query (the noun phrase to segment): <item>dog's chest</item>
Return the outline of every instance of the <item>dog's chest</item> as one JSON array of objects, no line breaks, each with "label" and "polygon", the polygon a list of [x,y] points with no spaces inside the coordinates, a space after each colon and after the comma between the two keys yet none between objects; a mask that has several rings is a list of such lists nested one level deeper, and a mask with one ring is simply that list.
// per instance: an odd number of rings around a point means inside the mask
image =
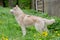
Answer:
[{"label": "dog's chest", "polygon": [[19,25],[23,23],[23,21],[24,17],[20,16],[15,18]]}]

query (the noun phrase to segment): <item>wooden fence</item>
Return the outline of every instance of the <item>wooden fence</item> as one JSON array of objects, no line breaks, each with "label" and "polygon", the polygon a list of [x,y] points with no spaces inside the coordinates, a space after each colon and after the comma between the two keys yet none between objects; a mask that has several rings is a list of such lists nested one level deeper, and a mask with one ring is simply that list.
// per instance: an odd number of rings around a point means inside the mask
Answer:
[{"label": "wooden fence", "polygon": [[44,12],[45,12],[52,16],[56,16],[60,17],[60,0],[44,0]]},{"label": "wooden fence", "polygon": [[[38,10],[42,11],[43,12],[47,13],[51,16],[56,16],[60,17],[60,0],[33,0],[34,7],[33,5],[32,7],[34,8],[35,5],[35,9]],[[43,2],[44,2],[44,3],[43,4]]]}]

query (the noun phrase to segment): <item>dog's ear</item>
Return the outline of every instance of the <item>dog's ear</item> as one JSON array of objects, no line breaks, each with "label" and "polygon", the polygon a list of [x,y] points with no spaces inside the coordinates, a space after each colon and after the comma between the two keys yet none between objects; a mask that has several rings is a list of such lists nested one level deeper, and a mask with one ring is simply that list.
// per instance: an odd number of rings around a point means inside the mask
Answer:
[{"label": "dog's ear", "polygon": [[18,5],[15,6],[18,7]]}]

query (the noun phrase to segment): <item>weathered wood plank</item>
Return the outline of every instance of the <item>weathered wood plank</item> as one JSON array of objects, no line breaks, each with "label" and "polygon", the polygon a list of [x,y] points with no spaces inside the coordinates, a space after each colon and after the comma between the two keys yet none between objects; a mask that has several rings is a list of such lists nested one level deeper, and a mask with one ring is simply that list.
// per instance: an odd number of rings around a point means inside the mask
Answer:
[{"label": "weathered wood plank", "polygon": [[54,16],[59,16],[60,18],[60,0],[45,0],[44,5],[45,3],[44,7],[45,5],[44,10],[44,11],[48,13],[49,15]]}]

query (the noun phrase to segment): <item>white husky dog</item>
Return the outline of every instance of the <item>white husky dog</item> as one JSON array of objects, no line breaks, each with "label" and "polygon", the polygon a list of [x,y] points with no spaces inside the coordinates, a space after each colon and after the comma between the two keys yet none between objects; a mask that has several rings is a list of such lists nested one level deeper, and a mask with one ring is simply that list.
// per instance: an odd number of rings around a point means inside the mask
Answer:
[{"label": "white husky dog", "polygon": [[30,25],[34,25],[37,31],[41,33],[44,31],[47,31],[48,33],[47,25],[50,25],[54,23],[55,21],[55,19],[51,19],[51,20],[45,18],[34,16],[29,15],[25,14],[24,13],[18,6],[19,5],[15,5],[17,6],[10,10],[10,11],[15,17],[18,23],[21,27],[23,35],[24,37],[26,34],[26,27]]}]

